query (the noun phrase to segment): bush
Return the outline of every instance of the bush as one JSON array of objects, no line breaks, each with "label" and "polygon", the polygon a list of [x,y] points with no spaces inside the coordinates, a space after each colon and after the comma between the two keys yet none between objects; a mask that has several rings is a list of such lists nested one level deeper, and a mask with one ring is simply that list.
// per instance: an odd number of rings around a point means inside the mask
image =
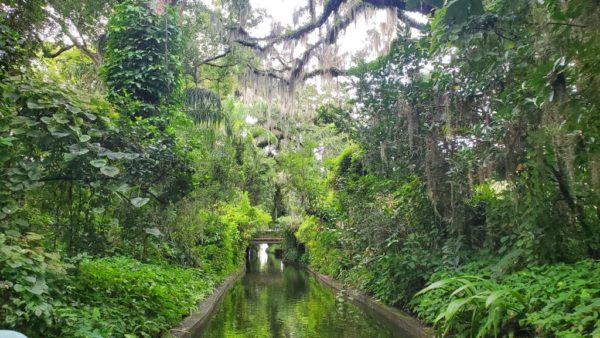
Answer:
[{"label": "bush", "polygon": [[198,222],[204,223],[204,232],[196,246],[192,250],[197,266],[221,276],[228,274],[239,267],[244,258],[244,253],[249,241],[256,230],[263,229],[271,222],[271,216],[264,211],[251,205],[247,193],[243,193],[235,201],[217,206],[216,210],[211,212],[202,212],[199,217]]},{"label": "bush", "polygon": [[528,311],[524,314],[525,318],[521,320],[522,324],[532,327],[536,334],[543,337],[557,336],[564,337],[573,337],[583,335],[595,337],[600,336],[600,261],[585,260],[572,264],[563,264],[547,265],[530,267],[509,276],[503,280],[503,284],[509,285],[523,293],[528,302]]},{"label": "bush", "polygon": [[341,268],[340,261],[341,254],[338,243],[336,230],[328,227],[325,223],[320,221],[314,216],[310,216],[305,219],[296,233],[296,237],[305,244],[308,252],[308,260],[311,266],[320,272],[335,277],[339,274]]},{"label": "bush", "polygon": [[416,310],[422,318],[437,325],[444,335],[452,333],[462,337],[509,336],[568,337],[599,336],[600,330],[600,261],[585,260],[572,265],[562,264],[535,266],[503,277],[493,278],[493,270],[485,267],[477,274],[465,275],[466,270],[470,270],[482,262],[472,262],[467,268],[452,275],[442,271],[432,276],[433,283],[418,293],[414,300]]},{"label": "bush", "polygon": [[69,266],[61,261],[59,254],[48,252],[40,246],[41,236],[32,232],[22,236],[14,231],[11,235],[0,234],[0,327],[15,329],[33,337],[39,337],[51,334],[51,328],[55,328],[54,308],[61,305],[66,289],[63,285],[68,285],[70,279],[66,271]]},{"label": "bush", "polygon": [[143,264],[133,259],[124,257],[116,257],[81,261],[79,273],[70,289],[70,304],[57,308],[57,313],[62,322],[62,336],[74,337],[139,336],[145,337],[154,336],[161,332],[170,328],[191,312],[202,298],[212,290],[216,281],[214,276],[204,274],[195,269],[165,265]]},{"label": "bush", "polygon": [[439,263],[439,259],[433,252],[422,246],[425,241],[412,233],[406,240],[400,252],[395,253],[393,252],[382,254],[371,268],[373,278],[367,286],[367,291],[373,294],[379,299],[389,304],[396,305],[403,305],[408,303],[413,295],[422,288]]},{"label": "bush", "polygon": [[283,258],[288,261],[296,262],[307,265],[309,264],[308,255],[306,252],[304,244],[300,243],[299,242],[295,235],[303,221],[302,217],[295,215],[291,216],[285,216],[277,218],[277,228],[281,229],[284,239],[282,244],[283,254]]}]

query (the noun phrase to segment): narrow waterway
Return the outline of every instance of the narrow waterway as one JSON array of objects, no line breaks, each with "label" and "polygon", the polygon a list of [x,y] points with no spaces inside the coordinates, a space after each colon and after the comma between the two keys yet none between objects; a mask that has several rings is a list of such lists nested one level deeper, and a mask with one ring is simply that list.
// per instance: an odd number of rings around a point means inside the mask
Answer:
[{"label": "narrow waterway", "polygon": [[266,250],[268,245],[262,244],[257,255],[249,261],[247,274],[228,291],[216,312],[197,337],[250,337],[254,338],[271,337],[309,337],[338,338],[407,337],[384,320],[368,310],[357,307],[318,282],[314,277],[302,269],[291,265],[287,265]]}]

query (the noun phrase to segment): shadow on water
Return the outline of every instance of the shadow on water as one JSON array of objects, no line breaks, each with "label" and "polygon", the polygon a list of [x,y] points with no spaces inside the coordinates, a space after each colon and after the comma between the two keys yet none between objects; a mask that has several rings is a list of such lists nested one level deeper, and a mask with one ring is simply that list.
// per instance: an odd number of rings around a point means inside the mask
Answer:
[{"label": "shadow on water", "polygon": [[346,337],[350,338],[393,337],[403,337],[397,330],[365,309],[358,308],[341,297],[337,297],[331,289],[323,286],[304,270],[296,267],[286,265],[272,254],[266,252],[267,244],[262,244],[257,254],[249,260],[247,274],[228,291],[215,314],[196,337],[250,337],[254,338],[269,337]]}]

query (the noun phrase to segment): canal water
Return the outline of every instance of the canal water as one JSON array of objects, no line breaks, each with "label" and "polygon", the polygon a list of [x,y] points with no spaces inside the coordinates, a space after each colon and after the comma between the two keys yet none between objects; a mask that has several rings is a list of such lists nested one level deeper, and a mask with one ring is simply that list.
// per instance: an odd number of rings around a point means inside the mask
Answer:
[{"label": "canal water", "polygon": [[220,338],[225,337],[255,338],[278,337],[368,338],[375,337],[406,337],[390,324],[367,309],[361,309],[338,295],[329,288],[322,285],[303,269],[284,263],[266,250],[268,245],[262,243],[257,255],[249,260],[246,275],[233,286],[225,295],[215,314],[196,337]]}]

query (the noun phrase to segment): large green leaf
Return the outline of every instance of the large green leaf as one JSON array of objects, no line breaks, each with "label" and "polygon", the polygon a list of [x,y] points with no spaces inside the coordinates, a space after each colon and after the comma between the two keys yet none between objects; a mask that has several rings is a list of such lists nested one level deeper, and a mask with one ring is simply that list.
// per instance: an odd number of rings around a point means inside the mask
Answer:
[{"label": "large green leaf", "polygon": [[106,159],[94,159],[96,160],[91,160],[90,163],[93,166],[97,168],[101,168],[106,166],[108,162]]},{"label": "large green leaf", "polygon": [[83,135],[79,136],[79,141],[83,143],[86,142],[88,142],[91,138],[91,136],[85,134],[81,134]]},{"label": "large green leaf", "polygon": [[48,287],[44,281],[39,279],[38,279],[32,287],[28,289],[28,291],[36,295],[40,295],[44,293],[48,288]]},{"label": "large green leaf", "polygon": [[80,145],[81,144],[75,144],[68,147],[71,153],[78,156],[78,155],[82,155],[88,153],[89,151],[89,149]]},{"label": "large green leaf", "polygon": [[469,303],[470,299],[471,298],[460,298],[462,299],[457,299],[452,301],[447,307],[444,313],[444,317],[446,321],[450,321],[463,307],[465,304]]},{"label": "large green leaf", "polygon": [[440,288],[448,284],[450,281],[449,279],[445,279],[443,280],[437,281],[433,283],[425,288],[416,293],[415,296],[417,296],[432,290]]},{"label": "large green leaf", "polygon": [[149,198],[136,197],[136,198],[131,199],[130,202],[136,207],[141,207],[149,202]]},{"label": "large green leaf", "polygon": [[118,168],[111,166],[105,166],[100,168],[101,172],[101,173],[109,177],[114,177],[118,175],[120,171],[119,170]]},{"label": "large green leaf", "polygon": [[56,127],[48,127],[48,131],[50,132],[52,136],[59,138],[65,137],[71,134],[66,130],[64,128]]},{"label": "large green leaf", "polygon": [[157,236],[157,237],[162,235],[161,231],[157,228],[145,228],[144,231],[148,234],[155,236]]},{"label": "large green leaf", "polygon": [[497,290],[499,291],[494,291],[490,293],[486,300],[486,305],[485,303],[486,308],[488,308],[492,305],[500,298],[509,293],[505,290]]},{"label": "large green leaf", "polygon": [[484,9],[483,5],[482,0],[452,0],[447,2],[445,7],[446,11],[444,17],[444,21],[447,24],[453,24],[458,25],[463,23],[468,20],[469,17],[476,15],[480,15],[484,13]]}]

